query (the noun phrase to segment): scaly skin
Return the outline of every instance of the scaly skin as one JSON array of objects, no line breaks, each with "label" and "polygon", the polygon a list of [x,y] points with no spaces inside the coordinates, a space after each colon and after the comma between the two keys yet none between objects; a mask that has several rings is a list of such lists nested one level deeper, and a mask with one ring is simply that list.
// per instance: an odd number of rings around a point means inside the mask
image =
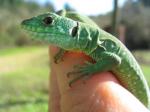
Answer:
[{"label": "scaly skin", "polygon": [[33,34],[36,39],[47,41],[51,44],[52,44],[56,45],[65,50],[70,51],[79,51],[83,52],[88,55],[96,61],[96,63],[94,64],[89,62],[85,62],[85,65],[83,66],[78,67],[78,70],[73,71],[67,74],[68,76],[71,75],[78,74],[78,77],[73,80],[69,83],[70,85],[76,81],[77,80],[85,76],[90,76],[97,72],[110,71],[114,73],[114,74],[118,79],[124,87],[125,87],[139,99],[145,106],[149,108],[149,102],[150,104],[149,97],[149,89],[146,81],[140,67],[139,66],[135,59],[129,51],[118,39],[106,32],[89,22],[85,22],[79,19],[80,15],[79,17],[75,19],[70,19],[72,18],[68,16],[69,18],[62,16],[60,16],[54,13],[48,13],[22,21],[22,27],[26,30]]},{"label": "scaly skin", "polygon": [[[61,10],[56,13],[59,15],[65,17],[70,18],[76,21],[78,21],[92,25],[96,27],[98,27],[98,25],[89,18],[89,17],[81,15],[77,13],[71,11]],[[60,48],[59,52],[55,55],[54,60],[54,61],[56,64],[62,61],[63,61],[63,54],[64,56],[65,52],[68,52],[64,49]]]}]

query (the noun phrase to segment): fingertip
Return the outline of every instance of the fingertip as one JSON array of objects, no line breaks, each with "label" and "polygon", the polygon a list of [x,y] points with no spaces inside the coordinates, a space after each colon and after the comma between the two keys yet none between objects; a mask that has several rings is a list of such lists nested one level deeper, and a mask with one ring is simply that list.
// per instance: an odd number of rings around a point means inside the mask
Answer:
[{"label": "fingertip", "polygon": [[97,85],[97,90],[95,92],[96,96],[97,94],[97,98],[100,102],[99,105],[100,107],[98,108],[104,112],[110,111],[108,110],[110,109],[114,111],[129,112],[148,112],[148,111],[142,103],[126,89],[121,85],[114,75],[108,72],[100,74],[99,75],[97,78],[101,78],[99,80],[99,83]]}]

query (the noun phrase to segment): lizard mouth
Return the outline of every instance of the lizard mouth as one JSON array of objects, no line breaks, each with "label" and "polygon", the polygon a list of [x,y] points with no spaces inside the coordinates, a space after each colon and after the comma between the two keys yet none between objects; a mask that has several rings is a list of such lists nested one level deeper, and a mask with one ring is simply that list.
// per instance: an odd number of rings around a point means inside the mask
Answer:
[{"label": "lizard mouth", "polygon": [[22,25],[21,27],[28,32],[31,36],[36,37],[44,37],[51,36],[53,35],[47,32],[39,32],[36,30],[38,29],[30,26]]},{"label": "lizard mouth", "polygon": [[41,32],[37,30],[39,29],[32,26],[21,25],[23,26],[21,26],[23,30],[24,29],[30,36],[31,34],[31,37],[34,37],[32,38],[37,37],[45,39],[43,38],[45,38],[47,41],[48,37],[59,36],[61,35],[62,37],[62,34],[55,34],[48,32]]}]

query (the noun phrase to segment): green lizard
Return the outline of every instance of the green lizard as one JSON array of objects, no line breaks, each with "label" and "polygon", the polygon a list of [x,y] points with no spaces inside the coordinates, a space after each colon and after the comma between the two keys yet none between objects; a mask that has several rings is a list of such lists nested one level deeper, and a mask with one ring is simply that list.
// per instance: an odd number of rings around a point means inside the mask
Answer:
[{"label": "green lizard", "polygon": [[61,48],[60,52],[55,56],[55,60],[56,62],[61,58],[63,57],[64,51],[79,51],[84,53],[89,56],[94,60],[97,62],[95,63],[85,62],[85,65],[80,65],[79,69],[68,73],[67,75],[79,74],[78,75],[78,76],[69,83],[69,85],[81,78],[86,76],[91,77],[94,73],[106,71],[111,71],[121,83],[121,84],[137,97],[145,106],[149,108],[150,106],[150,98],[149,89],[147,83],[141,70],[141,69],[133,56],[125,46],[116,38],[115,37],[99,28],[98,27],[98,26],[87,17],[79,15],[76,13],[67,13],[59,12],[59,15],[54,13],[47,13],[25,20],[21,24],[23,28],[31,33],[37,39],[43,40],[55,45]]}]

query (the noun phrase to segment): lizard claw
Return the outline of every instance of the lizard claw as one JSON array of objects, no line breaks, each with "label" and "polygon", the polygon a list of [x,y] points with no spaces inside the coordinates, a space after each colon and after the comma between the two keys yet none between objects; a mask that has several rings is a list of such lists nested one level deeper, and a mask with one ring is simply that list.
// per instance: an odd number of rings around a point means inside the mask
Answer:
[{"label": "lizard claw", "polygon": [[63,57],[66,51],[62,49],[60,49],[56,55],[54,57],[54,63],[57,64],[62,61],[63,61]]},{"label": "lizard claw", "polygon": [[69,72],[68,71],[67,76],[69,79],[70,75],[74,75],[79,74],[82,72],[80,71],[71,71],[73,72]]},{"label": "lizard claw", "polygon": [[80,75],[69,82],[69,87],[72,87],[72,84],[80,79],[85,76],[86,76],[86,74],[82,74]]},{"label": "lizard claw", "polygon": [[56,56],[54,58],[54,63],[57,64],[62,61],[64,61],[63,58],[60,58]]}]

